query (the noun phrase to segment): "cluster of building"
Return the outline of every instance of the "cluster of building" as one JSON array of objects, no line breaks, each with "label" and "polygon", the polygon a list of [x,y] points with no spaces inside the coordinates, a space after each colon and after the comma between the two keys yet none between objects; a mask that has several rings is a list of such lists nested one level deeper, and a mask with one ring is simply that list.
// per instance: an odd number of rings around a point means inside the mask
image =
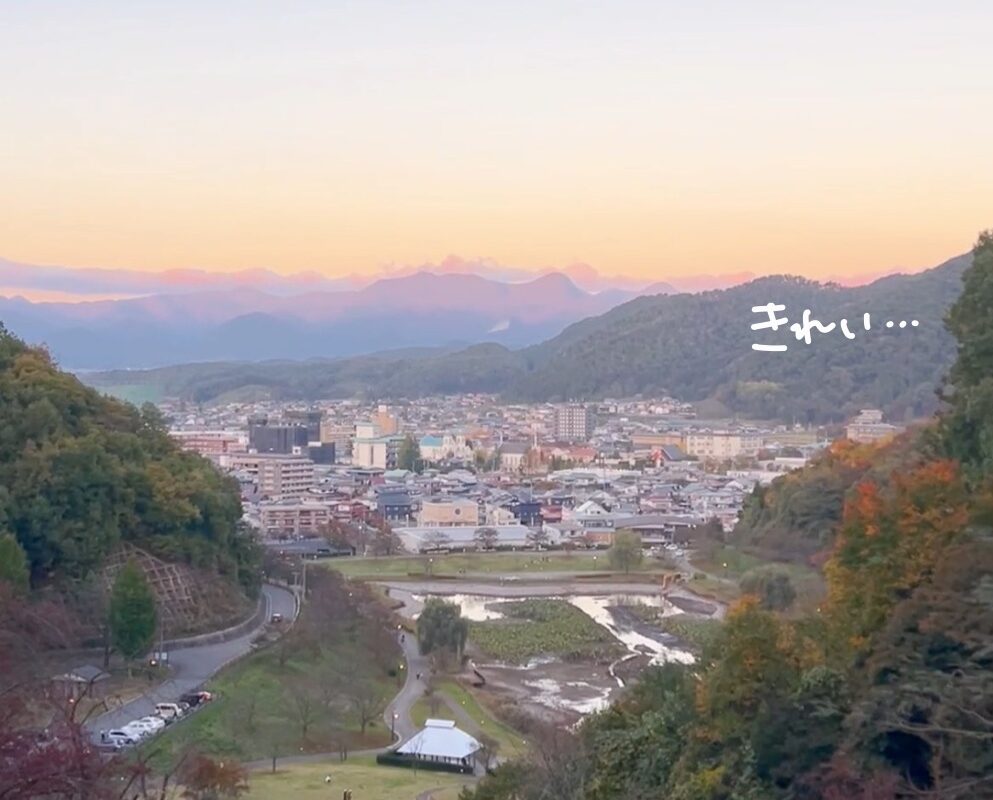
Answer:
[{"label": "cluster of building", "polygon": [[[689,529],[713,519],[732,530],[748,492],[801,465],[830,440],[830,431],[786,426],[766,427],[697,419],[691,407],[670,398],[579,404],[508,405],[486,395],[467,395],[387,405],[344,401],[309,406],[276,403],[240,404],[192,410],[180,404],[163,408],[174,424],[173,434],[185,447],[209,457],[241,482],[246,519],[265,539],[316,536],[337,523],[358,526],[387,521],[410,552],[491,547],[564,546],[608,547],[616,530],[637,530],[647,544],[672,542]],[[872,412],[864,412],[846,430],[851,438],[881,437],[897,431]]]}]

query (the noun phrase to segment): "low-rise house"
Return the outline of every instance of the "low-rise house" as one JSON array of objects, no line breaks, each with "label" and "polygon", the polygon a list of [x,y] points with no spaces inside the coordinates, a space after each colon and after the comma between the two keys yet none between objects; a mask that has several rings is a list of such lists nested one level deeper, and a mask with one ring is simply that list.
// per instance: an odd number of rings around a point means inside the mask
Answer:
[{"label": "low-rise house", "polygon": [[105,697],[111,676],[105,671],[93,665],[83,665],[51,678],[51,691],[54,697],[75,701],[85,696],[94,699],[101,699]]},{"label": "low-rise house", "polygon": [[261,503],[259,507],[260,526],[265,533],[276,536],[305,535],[315,535],[331,522],[332,512],[330,504],[324,502],[307,500],[285,500],[281,501]]},{"label": "low-rise house", "polygon": [[416,502],[407,491],[402,489],[392,490],[384,487],[384,491],[376,493],[376,509],[383,519],[392,523],[401,522],[408,523],[415,519],[417,511]]},{"label": "low-rise house", "polygon": [[475,501],[466,498],[441,496],[423,499],[419,516],[419,526],[439,526],[443,527],[461,525],[477,526],[480,522],[479,507]]}]

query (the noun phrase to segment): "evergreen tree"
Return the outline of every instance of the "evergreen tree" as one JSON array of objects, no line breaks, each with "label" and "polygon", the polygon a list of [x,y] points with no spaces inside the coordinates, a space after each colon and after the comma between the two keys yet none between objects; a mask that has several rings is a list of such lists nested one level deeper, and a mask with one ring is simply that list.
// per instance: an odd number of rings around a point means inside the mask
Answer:
[{"label": "evergreen tree", "polygon": [[419,473],[423,470],[423,462],[420,449],[419,444],[412,436],[408,435],[401,444],[397,457],[397,465],[398,469],[407,470]]},{"label": "evergreen tree", "polygon": [[11,533],[1,533],[0,538],[0,582],[10,583],[18,592],[27,591],[30,576],[27,556],[24,550]]},{"label": "evergreen tree", "polygon": [[462,653],[468,636],[468,623],[462,616],[458,605],[435,598],[428,598],[417,621],[417,631],[421,652],[426,655],[438,650],[450,650],[455,656],[457,661],[461,660]]},{"label": "evergreen tree", "polygon": [[986,231],[980,235],[974,249],[972,265],[964,272],[962,293],[947,315],[946,326],[958,341],[958,358],[949,373],[944,396],[951,404],[951,410],[943,418],[943,437],[948,453],[968,467],[987,473],[993,471],[993,231]]},{"label": "evergreen tree", "polygon": [[152,644],[156,628],[157,615],[154,595],[143,573],[133,561],[129,561],[119,573],[113,587],[110,605],[110,621],[112,638],[115,648],[129,661],[133,661],[147,652]]}]

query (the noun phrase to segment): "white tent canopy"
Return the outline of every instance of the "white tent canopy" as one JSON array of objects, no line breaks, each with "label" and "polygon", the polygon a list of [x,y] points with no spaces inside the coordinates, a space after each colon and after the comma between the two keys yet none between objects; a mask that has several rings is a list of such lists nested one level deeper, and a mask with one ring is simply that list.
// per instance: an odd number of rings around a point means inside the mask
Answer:
[{"label": "white tent canopy", "polygon": [[475,738],[456,727],[453,720],[427,719],[423,729],[397,748],[396,753],[426,760],[445,760],[462,761],[477,752],[482,746]]}]

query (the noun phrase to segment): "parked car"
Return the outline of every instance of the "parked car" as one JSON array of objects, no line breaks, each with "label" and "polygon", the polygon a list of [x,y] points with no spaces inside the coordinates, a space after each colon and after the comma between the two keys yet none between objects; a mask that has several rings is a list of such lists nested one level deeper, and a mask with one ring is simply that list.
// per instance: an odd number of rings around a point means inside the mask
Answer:
[{"label": "parked car", "polygon": [[145,717],[131,722],[123,728],[125,731],[132,730],[141,732],[141,735],[146,738],[158,732],[165,725],[164,721],[156,717]]},{"label": "parked car", "polygon": [[177,703],[160,703],[155,706],[155,713],[167,723],[167,724],[182,716],[183,712],[182,708]]},{"label": "parked car", "polygon": [[153,727],[139,724],[136,720],[125,725],[120,729],[125,735],[130,737],[137,741],[146,738],[151,735],[154,731]]},{"label": "parked car", "polygon": [[188,704],[191,707],[195,707],[203,703],[209,702],[212,698],[212,694],[207,691],[196,691],[187,693],[181,696],[180,702]]},{"label": "parked car", "polygon": [[100,740],[102,744],[112,745],[118,748],[136,745],[138,738],[121,729],[114,729],[107,731],[101,731]]},{"label": "parked car", "polygon": [[271,623],[276,624],[282,623],[283,619],[283,615],[281,613],[277,612],[271,615]]}]

